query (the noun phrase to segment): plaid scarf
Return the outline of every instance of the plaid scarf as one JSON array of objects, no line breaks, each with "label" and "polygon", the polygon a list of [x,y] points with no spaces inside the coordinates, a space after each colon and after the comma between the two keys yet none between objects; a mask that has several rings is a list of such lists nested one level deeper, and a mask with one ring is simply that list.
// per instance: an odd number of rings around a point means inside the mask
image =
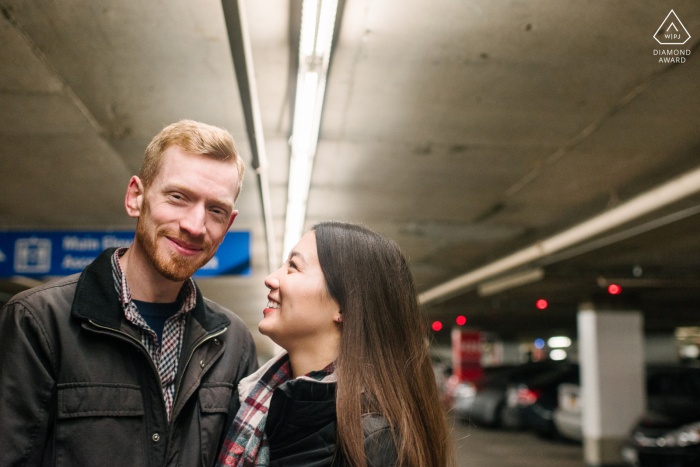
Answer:
[{"label": "plaid scarf", "polygon": [[[223,444],[216,467],[263,467],[269,465],[269,450],[267,438],[265,434],[265,425],[273,391],[286,382],[292,379],[292,372],[287,352],[283,352],[264,365],[256,372],[242,380],[238,385],[239,395],[241,399],[241,406]],[[336,379],[333,362],[321,371],[315,371],[298,378],[323,383],[334,383]]]}]

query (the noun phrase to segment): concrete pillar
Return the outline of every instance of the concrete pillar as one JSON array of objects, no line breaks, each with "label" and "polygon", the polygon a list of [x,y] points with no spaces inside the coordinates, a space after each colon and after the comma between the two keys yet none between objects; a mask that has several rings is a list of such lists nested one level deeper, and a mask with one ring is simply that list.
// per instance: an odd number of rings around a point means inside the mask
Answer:
[{"label": "concrete pillar", "polygon": [[643,327],[642,313],[635,311],[620,311],[598,310],[591,304],[584,304],[579,308],[578,320],[579,357],[581,372],[582,404],[582,427],[584,439],[584,460],[588,466],[610,466],[622,464],[621,445],[646,408]]}]

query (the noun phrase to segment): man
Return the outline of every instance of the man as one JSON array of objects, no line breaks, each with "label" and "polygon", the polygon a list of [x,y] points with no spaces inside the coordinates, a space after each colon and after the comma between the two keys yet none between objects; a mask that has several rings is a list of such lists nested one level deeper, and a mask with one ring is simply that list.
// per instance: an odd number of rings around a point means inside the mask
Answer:
[{"label": "man", "polygon": [[128,215],[138,219],[136,237],[130,249],[106,250],[81,273],[23,292],[12,299],[0,313],[0,465],[122,466],[213,466],[225,434],[238,409],[237,383],[258,367],[253,339],[241,320],[230,311],[204,298],[190,276],[212,258],[237,214],[233,207],[241,188],[244,167],[228,131],[187,120],[166,127],[147,147],[140,175],[130,178],[125,203]]}]

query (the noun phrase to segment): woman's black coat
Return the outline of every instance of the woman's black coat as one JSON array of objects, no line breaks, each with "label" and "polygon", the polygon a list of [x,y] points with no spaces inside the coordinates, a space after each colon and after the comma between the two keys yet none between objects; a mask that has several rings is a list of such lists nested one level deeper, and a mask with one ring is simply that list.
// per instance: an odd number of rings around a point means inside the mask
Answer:
[{"label": "woman's black coat", "polygon": [[[269,443],[271,467],[294,467],[298,466],[311,467],[340,467],[346,465],[345,459],[336,447],[336,383],[321,383],[300,379],[286,382],[276,389],[273,394],[265,426],[265,431]],[[396,463],[397,455],[390,427],[386,419],[378,414],[368,414],[363,416],[364,444],[368,467],[393,467]]]}]

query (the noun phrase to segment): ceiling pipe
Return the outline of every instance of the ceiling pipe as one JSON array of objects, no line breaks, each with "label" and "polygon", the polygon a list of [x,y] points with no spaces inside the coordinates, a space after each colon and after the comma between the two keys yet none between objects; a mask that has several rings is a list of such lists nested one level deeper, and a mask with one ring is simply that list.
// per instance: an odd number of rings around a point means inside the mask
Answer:
[{"label": "ceiling pipe", "polygon": [[659,186],[643,193],[620,205],[551,237],[547,238],[496,261],[459,276],[424,292],[419,295],[419,301],[423,305],[447,299],[482,281],[569,247],[682,199],[700,191],[700,166]]},{"label": "ceiling pipe", "polygon": [[242,105],[251,152],[252,159],[251,164],[257,176],[262,209],[266,240],[269,272],[276,270],[278,258],[275,239],[272,215],[271,200],[267,170],[268,166],[256,80],[254,70],[251,45],[244,0],[222,0],[223,11]]},{"label": "ceiling pipe", "polygon": [[479,296],[484,297],[496,294],[507,290],[536,282],[544,279],[544,268],[537,268],[535,269],[519,272],[503,277],[498,278],[491,281],[484,282],[478,285],[477,290]]},{"label": "ceiling pipe", "polygon": [[624,230],[616,232],[607,236],[590,241],[565,250],[560,253],[550,255],[538,262],[538,266],[546,266],[578,256],[636,236],[695,215],[700,214],[700,204],[681,210]]}]

